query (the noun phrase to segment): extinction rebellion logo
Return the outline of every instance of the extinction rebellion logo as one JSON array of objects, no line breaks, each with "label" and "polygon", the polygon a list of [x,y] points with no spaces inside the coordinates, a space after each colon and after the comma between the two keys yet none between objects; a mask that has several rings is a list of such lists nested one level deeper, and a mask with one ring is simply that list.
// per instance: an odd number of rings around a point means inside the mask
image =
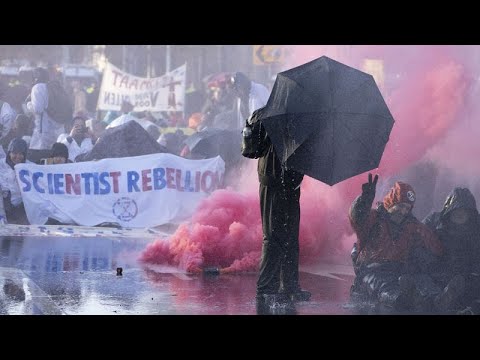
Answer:
[{"label": "extinction rebellion logo", "polygon": [[415,200],[415,195],[413,191],[408,191],[407,193],[407,197],[409,201],[414,202]]},{"label": "extinction rebellion logo", "polygon": [[116,217],[118,219],[122,221],[129,221],[136,217],[138,213],[138,208],[136,203],[134,200],[127,197],[123,197],[114,202],[113,207],[112,206],[113,213]]}]

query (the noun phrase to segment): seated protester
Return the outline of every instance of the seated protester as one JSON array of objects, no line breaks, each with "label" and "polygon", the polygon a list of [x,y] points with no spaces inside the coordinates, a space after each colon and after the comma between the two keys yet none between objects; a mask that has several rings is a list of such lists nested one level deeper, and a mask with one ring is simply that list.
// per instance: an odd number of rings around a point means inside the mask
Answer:
[{"label": "seated protester", "polygon": [[371,208],[374,199],[378,174],[372,182],[372,175],[369,173],[369,182],[362,185],[362,194],[355,199],[350,209],[349,218],[358,240],[352,252],[352,258],[356,275],[352,289],[352,296],[361,295],[370,300],[378,301],[389,308],[399,310],[408,309],[411,295],[409,287],[403,286],[407,283],[400,278],[408,269],[407,263],[413,250],[420,247],[439,256],[442,252],[442,247],[432,230],[416,219],[411,212],[415,201],[415,192],[409,184],[397,182],[375,209]]},{"label": "seated protester", "polygon": [[67,146],[69,155],[69,158],[73,163],[78,155],[86,153],[90,151],[93,147],[92,139],[87,127],[86,128],[86,123],[83,117],[78,117],[78,116],[73,119],[73,126],[69,136],[65,137],[64,138],[61,134],[57,140]]},{"label": "seated protester", "polygon": [[72,163],[72,162],[69,158],[69,154],[68,149],[66,145],[62,143],[54,143],[51,150],[51,157],[45,159],[44,164],[46,165],[55,164],[59,164]]},{"label": "seated protester", "polygon": [[3,200],[8,223],[19,224],[29,224],[26,215],[20,190],[16,177],[16,173],[13,167],[17,164],[26,162],[26,158],[28,147],[26,141],[20,138],[14,138],[10,143],[7,151],[6,158],[0,161],[0,186],[4,194]]},{"label": "seated protester", "polygon": [[473,312],[480,314],[479,309],[480,289],[480,216],[477,209],[475,198],[468,188],[456,187],[448,196],[441,212],[435,212],[427,216],[423,222],[435,231],[445,250],[444,254],[431,270],[431,277],[444,289],[443,296],[437,299],[437,307],[444,311],[459,309],[474,304]]}]

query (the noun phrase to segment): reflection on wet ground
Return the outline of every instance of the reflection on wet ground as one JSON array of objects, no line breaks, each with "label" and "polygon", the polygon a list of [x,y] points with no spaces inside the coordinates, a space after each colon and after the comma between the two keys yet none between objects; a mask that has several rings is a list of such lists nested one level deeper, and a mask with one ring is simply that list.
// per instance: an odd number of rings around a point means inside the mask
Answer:
[{"label": "reflection on wet ground", "polygon": [[[256,314],[255,289],[257,274],[217,275],[189,275],[170,268],[145,268],[136,261],[138,254],[152,240],[98,238],[34,237],[5,236],[0,238],[0,314],[193,314]],[[296,303],[293,312],[277,307],[275,314],[354,314],[359,312],[348,303],[349,291],[353,278],[351,267],[344,265],[322,265],[306,267],[300,276],[302,287],[312,292],[311,301]],[[122,275],[117,275],[120,266]]]}]

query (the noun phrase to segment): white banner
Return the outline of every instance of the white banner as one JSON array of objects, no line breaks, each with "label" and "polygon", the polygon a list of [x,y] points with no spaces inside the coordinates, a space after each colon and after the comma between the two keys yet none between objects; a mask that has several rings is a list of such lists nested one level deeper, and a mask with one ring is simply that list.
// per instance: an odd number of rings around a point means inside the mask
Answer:
[{"label": "white banner", "polygon": [[144,78],[135,76],[127,73],[121,70],[110,63],[107,63],[104,72],[97,105],[97,110],[108,110],[119,111],[123,101],[126,100],[134,105],[134,111],[184,111],[185,87],[186,64],[160,77],[152,78]]},{"label": "white banner", "polygon": [[199,202],[215,190],[223,186],[225,163],[220,157],[202,160],[189,160],[170,154],[161,153],[134,157],[107,159],[91,162],[54,165],[19,164],[15,166],[18,181],[29,222],[34,225],[45,224],[49,216],[67,224],[73,223],[84,226],[93,226],[103,222],[116,222],[125,227],[151,227],[168,223],[175,223],[189,218],[194,212]]}]

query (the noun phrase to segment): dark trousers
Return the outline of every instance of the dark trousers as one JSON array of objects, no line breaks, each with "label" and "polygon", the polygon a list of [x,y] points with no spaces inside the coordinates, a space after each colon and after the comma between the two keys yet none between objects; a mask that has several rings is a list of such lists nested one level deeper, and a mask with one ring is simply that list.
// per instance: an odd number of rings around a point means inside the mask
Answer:
[{"label": "dark trousers", "polygon": [[260,200],[263,234],[262,256],[260,266],[260,272],[257,284],[257,294],[270,294],[284,291],[289,294],[295,292],[300,289],[298,277],[299,255],[299,244],[298,240],[300,217],[300,186],[296,190],[286,188],[282,186],[267,186],[260,184]]}]

